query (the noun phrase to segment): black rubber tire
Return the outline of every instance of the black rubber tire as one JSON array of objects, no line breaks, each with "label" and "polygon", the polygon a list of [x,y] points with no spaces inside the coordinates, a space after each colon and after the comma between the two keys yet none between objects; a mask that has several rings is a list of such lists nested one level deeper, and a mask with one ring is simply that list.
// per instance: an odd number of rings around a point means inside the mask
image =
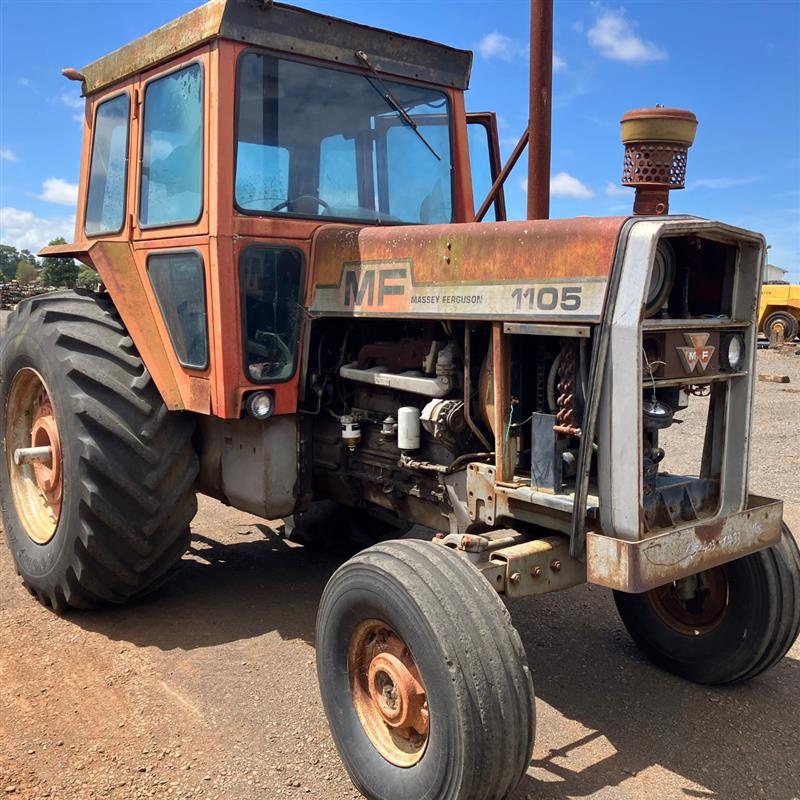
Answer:
[{"label": "black rubber tire", "polygon": [[781,660],[792,646],[800,631],[800,551],[788,527],[784,525],[781,542],[775,546],[724,565],[728,586],[728,604],[720,623],[707,633],[692,636],[672,630],[659,616],[647,594],[614,593],[616,604],[623,622],[634,641],[654,663],[665,670],[700,684],[732,684],[750,680]]},{"label": "black rubber tire", "polygon": [[798,322],[791,314],[784,312],[774,312],[765,320],[764,327],[764,332],[767,338],[771,340],[772,329],[779,321],[783,323],[784,329],[784,341],[787,343],[792,342],[796,337],[798,333]]},{"label": "black rubber tire", "polygon": [[25,533],[9,488],[9,466],[4,443],[0,461],[0,503],[7,540],[18,571],[27,587],[40,601],[58,611],[127,601],[160,585],[189,545],[189,524],[198,509],[193,486],[200,466],[191,441],[195,423],[191,415],[169,412],[108,297],[87,291],[58,291],[24,301],[10,317],[0,347],[0,431],[5,431],[5,403],[13,378],[22,367],[33,367],[43,378],[51,394],[63,455],[64,495],[55,536],[46,544],[37,544]]},{"label": "black rubber tire", "polygon": [[[321,694],[334,742],[356,788],[369,800],[501,800],[513,791],[529,767],[534,738],[535,716],[533,686],[523,645],[499,596],[470,562],[438,544],[416,540],[384,542],[360,553],[338,569],[325,588],[318,613],[316,639],[317,667]],[[405,642],[418,666],[427,694],[431,723],[428,745],[419,763],[407,768],[396,767],[378,753],[364,731],[353,704],[347,670],[347,653],[352,633],[362,620],[378,619],[392,627]]]},{"label": "black rubber tire", "polygon": [[355,508],[330,500],[320,500],[312,503],[306,511],[298,513],[284,519],[284,535],[289,541],[298,542],[311,549],[350,555],[378,543],[403,536],[414,526],[389,516],[388,512],[384,515],[374,515],[365,509]]}]

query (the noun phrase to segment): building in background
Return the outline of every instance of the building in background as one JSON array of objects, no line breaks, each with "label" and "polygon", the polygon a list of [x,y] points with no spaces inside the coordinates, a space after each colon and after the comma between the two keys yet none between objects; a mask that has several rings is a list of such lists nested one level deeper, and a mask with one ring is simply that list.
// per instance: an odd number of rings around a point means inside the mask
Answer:
[{"label": "building in background", "polygon": [[764,281],[781,281],[786,279],[785,277],[789,270],[786,270],[771,264],[766,264],[764,276]]}]

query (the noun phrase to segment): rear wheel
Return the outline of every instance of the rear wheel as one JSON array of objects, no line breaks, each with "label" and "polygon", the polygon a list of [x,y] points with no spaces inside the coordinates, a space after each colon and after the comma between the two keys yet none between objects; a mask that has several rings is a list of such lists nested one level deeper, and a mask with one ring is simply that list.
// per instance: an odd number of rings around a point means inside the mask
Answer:
[{"label": "rear wheel", "polygon": [[785,525],[781,542],[771,548],[642,594],[615,593],[615,600],[622,619],[631,636],[654,663],[666,670],[698,683],[721,684],[742,682],[754,677],[781,660],[796,639],[800,630],[800,555],[797,544]]},{"label": "rear wheel", "polygon": [[529,767],[535,725],[533,688],[524,650],[501,599],[470,562],[429,541],[388,541],[359,553],[336,572],[324,590],[317,621],[317,667],[323,703],[336,747],[356,787],[370,800],[498,800],[509,795]]},{"label": "rear wheel", "polygon": [[773,332],[779,324],[783,326],[783,336],[785,342],[790,342],[794,340],[798,332],[798,321],[788,313],[784,312],[775,312],[766,319],[764,325],[764,332],[768,339],[772,339]]},{"label": "rear wheel", "polygon": [[189,523],[197,510],[193,487],[199,463],[191,444],[193,418],[168,411],[108,298],[88,292],[55,292],[23,302],[11,317],[0,347],[0,429],[3,433],[3,452],[0,462],[0,502],[5,532],[19,575],[40,601],[58,610],[123,602],[159,585],[189,545]]}]

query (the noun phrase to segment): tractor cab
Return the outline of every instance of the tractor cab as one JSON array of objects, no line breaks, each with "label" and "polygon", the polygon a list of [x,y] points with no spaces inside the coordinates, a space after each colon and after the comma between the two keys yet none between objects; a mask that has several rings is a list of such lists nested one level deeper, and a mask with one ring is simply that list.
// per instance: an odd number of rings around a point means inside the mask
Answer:
[{"label": "tractor cab", "polygon": [[[169,407],[232,418],[242,415],[245,394],[257,386],[272,386],[277,412],[294,411],[298,395],[297,352],[303,321],[298,311],[311,281],[311,237],[320,226],[400,226],[464,222],[474,219],[473,188],[483,198],[500,170],[495,115],[465,114],[463,94],[468,84],[472,53],[270,2],[213,1],[78,71],[64,70],[66,76],[80,81],[87,100],[75,244],[48,249],[52,254],[72,255],[97,269],[121,314],[132,322],[137,340],[147,340],[143,356]],[[499,191],[486,218],[504,219],[504,200]]]}]

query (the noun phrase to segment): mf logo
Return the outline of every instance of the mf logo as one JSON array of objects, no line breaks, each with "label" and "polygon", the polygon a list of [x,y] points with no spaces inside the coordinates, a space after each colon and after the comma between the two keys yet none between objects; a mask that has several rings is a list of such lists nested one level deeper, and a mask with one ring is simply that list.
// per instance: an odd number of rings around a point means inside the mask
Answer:
[{"label": "mf logo", "polygon": [[359,267],[346,267],[344,275],[344,306],[349,307],[382,307],[386,305],[392,305],[392,301],[386,298],[405,296],[407,292],[409,272],[408,267],[375,267],[365,268]]},{"label": "mf logo", "polygon": [[699,365],[701,373],[705,371],[715,351],[715,347],[707,344],[710,334],[708,333],[683,333],[688,346],[676,347],[686,372],[693,373]]}]

